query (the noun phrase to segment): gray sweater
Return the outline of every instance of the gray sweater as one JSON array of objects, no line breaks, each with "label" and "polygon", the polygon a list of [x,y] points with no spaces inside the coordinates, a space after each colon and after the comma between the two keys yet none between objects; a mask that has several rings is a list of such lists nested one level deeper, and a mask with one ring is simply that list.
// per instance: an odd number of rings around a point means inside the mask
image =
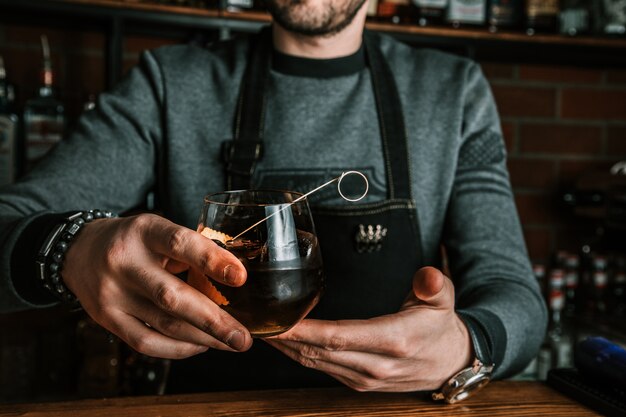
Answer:
[{"label": "gray sweater", "polygon": [[[246,63],[247,39],[242,38],[202,48],[191,46],[171,46],[144,53],[140,63],[113,91],[100,95],[96,109],[85,113],[74,131],[29,174],[14,185],[0,189],[0,312],[46,307],[53,301],[37,288],[33,267],[36,248],[51,225],[41,215],[81,209],[100,208],[122,213],[142,205],[151,191],[155,192],[157,208],[170,220],[195,230],[203,195],[224,189],[223,166],[220,159],[221,142],[232,138],[232,127],[239,86]],[[545,332],[546,311],[529,264],[506,169],[506,158],[497,112],[488,85],[478,66],[469,60],[430,50],[412,48],[385,36],[381,46],[394,74],[402,102],[407,131],[412,191],[416,204],[425,264],[437,263],[441,243],[446,247],[451,274],[456,286],[457,305],[481,322],[502,359],[496,371],[500,378],[520,370],[535,354]],[[385,199],[386,189],[380,134],[367,66],[335,76],[277,69],[271,71],[265,127],[265,154],[254,177],[254,185],[306,191],[347,169],[361,169],[371,180],[370,202]],[[326,205],[341,204],[332,188],[314,197],[313,204]],[[332,60],[311,62],[311,68],[337,65]]]}]

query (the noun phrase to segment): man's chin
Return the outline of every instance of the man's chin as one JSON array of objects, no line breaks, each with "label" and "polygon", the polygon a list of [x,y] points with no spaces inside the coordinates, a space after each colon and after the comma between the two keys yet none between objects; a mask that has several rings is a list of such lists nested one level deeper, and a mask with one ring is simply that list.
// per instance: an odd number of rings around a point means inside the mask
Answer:
[{"label": "man's chin", "polygon": [[339,28],[317,27],[305,27],[293,25],[286,25],[278,21],[274,20],[274,24],[275,23],[285,30],[297,35],[307,37],[330,37],[340,32],[346,27],[344,26]]},{"label": "man's chin", "polygon": [[273,19],[281,28],[298,35],[312,37],[330,37],[342,31],[352,23],[358,12],[363,6],[366,0],[358,0],[347,10],[339,10],[329,5],[314,7],[303,5],[300,6],[296,5],[286,6],[270,2],[266,3],[267,8]]}]

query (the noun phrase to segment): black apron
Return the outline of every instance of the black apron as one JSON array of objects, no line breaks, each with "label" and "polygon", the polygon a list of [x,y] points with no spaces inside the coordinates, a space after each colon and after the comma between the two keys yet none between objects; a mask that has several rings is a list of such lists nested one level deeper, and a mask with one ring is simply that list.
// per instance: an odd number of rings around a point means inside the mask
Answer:
[{"label": "black apron", "polygon": [[[375,34],[365,31],[364,38],[366,55],[371,74],[381,133],[385,163],[388,200],[367,204],[347,203],[341,206],[323,207],[311,207],[322,253],[326,283],[326,289],[318,305],[307,317],[333,320],[340,319],[364,319],[397,312],[412,288],[412,276],[423,263],[416,209],[411,193],[406,134],[400,100],[391,71],[383,57]],[[323,373],[303,367],[260,340],[255,340],[252,349],[245,353],[233,353],[214,350],[183,361],[173,362],[167,390],[172,393],[218,390],[290,388],[338,385],[337,381]],[[262,157],[263,123],[265,104],[265,90],[271,66],[272,44],[270,30],[266,29],[252,42],[249,63],[244,77],[235,123],[235,140],[225,142],[223,151],[226,167],[228,189],[249,189],[256,162]]]}]

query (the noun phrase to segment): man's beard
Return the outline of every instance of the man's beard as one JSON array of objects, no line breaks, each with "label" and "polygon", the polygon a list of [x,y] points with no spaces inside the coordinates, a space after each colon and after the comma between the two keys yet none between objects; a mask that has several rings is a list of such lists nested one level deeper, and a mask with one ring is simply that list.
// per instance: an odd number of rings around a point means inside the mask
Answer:
[{"label": "man's beard", "polygon": [[309,5],[310,0],[265,0],[264,2],[273,19],[277,24],[290,31],[301,35],[312,36],[329,36],[337,33],[341,31],[351,23],[360,9],[367,0],[326,0],[324,6],[316,8]]}]

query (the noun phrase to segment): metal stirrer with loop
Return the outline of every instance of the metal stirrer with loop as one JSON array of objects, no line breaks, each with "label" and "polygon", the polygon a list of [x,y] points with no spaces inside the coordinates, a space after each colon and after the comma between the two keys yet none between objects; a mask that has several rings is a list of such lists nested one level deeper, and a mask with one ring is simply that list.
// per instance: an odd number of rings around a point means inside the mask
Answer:
[{"label": "metal stirrer with loop", "polygon": [[[340,196],[345,200],[349,202],[356,202],[361,200],[367,195],[369,188],[369,183],[367,177],[362,173],[358,171],[346,171],[339,176],[330,180],[314,189],[299,197],[293,201],[285,205],[285,206],[266,217],[255,223],[234,237],[231,242],[237,239],[260,224],[277,214],[285,210],[294,204],[304,199],[308,196],[333,183],[333,182],[337,182],[337,189]],[[352,174],[357,175],[363,178],[365,182],[365,189],[362,195],[356,198],[349,198],[341,191],[341,183],[345,177]]]}]

